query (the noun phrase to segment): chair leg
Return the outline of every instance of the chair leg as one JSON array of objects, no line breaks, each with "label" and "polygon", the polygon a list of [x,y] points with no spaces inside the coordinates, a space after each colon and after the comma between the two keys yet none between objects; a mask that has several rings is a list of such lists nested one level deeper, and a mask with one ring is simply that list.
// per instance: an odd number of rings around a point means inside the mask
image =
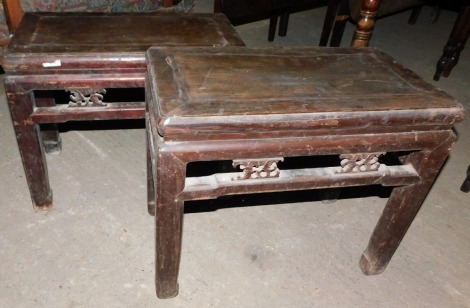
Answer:
[{"label": "chair leg", "polygon": [[454,66],[458,63],[459,57],[461,52],[464,48],[467,40],[470,35],[470,24],[467,22],[470,18],[470,4],[462,7],[460,11],[449,38],[444,48],[444,51],[438,62],[436,66],[436,70],[433,80],[439,80],[441,75],[445,77],[448,77]]},{"label": "chair leg", "polygon": [[319,46],[327,46],[329,38],[330,38],[331,31],[335,22],[335,17],[337,16],[340,3],[340,0],[329,0],[322,31]]},{"label": "chair leg", "polygon": [[470,190],[470,164],[467,170],[467,176],[460,189],[461,189],[461,191],[465,192],[469,192]]},{"label": "chair leg", "polygon": [[280,22],[278,31],[278,35],[281,37],[285,37],[287,33],[288,24],[289,18],[289,11],[288,9],[284,9],[281,11],[280,18]]},{"label": "chair leg", "polygon": [[439,20],[442,9],[439,5],[435,5],[431,14],[430,23],[432,24],[436,24]]},{"label": "chair leg", "polygon": [[269,26],[268,39],[269,42],[272,42],[274,39],[277,25],[278,15],[276,12],[272,12],[271,14]]},{"label": "chair leg", "polygon": [[350,15],[349,1],[347,0],[341,0],[336,17],[333,29],[332,38],[331,36],[330,45],[332,47],[339,47],[341,43],[345,28],[345,27]]},{"label": "chair leg", "polygon": [[416,24],[417,20],[419,16],[423,6],[422,5],[414,8],[412,10],[410,17],[408,21],[408,24],[412,25]]}]

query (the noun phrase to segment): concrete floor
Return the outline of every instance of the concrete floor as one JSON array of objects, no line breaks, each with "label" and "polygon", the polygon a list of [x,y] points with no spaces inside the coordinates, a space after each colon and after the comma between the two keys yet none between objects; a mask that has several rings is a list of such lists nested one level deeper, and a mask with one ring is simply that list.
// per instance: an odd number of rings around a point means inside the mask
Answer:
[{"label": "concrete floor", "polygon": [[[382,195],[357,188],[364,198],[343,198],[332,204],[323,204],[314,192],[291,194],[272,194],[190,204],[185,219],[183,248],[180,275],[180,294],[173,300],[160,300],[155,297],[154,280],[154,220],[146,211],[145,136],[142,128],[97,131],[77,130],[63,132],[63,153],[48,157],[51,186],[54,191],[54,209],[49,212],[33,212],[3,90],[0,106],[0,207],[0,307],[470,307],[470,195],[458,191],[470,160],[470,129],[468,120],[456,126],[459,138],[446,164],[414,222],[385,272],[378,276],[364,277],[358,266],[358,261],[387,199]],[[415,26],[407,25],[408,12],[381,20],[377,24],[371,44],[384,50],[428,81],[446,91],[470,109],[470,46],[465,50],[450,77],[437,82],[432,81],[434,67],[450,32],[457,13],[444,11],[437,25],[428,23],[431,9],[426,7]],[[239,26],[237,30],[248,46],[318,45],[325,8],[292,14],[287,37],[277,37],[273,43],[267,43],[267,20]],[[212,11],[212,0],[198,0],[194,11]],[[342,45],[349,45],[353,27],[349,25]]]}]

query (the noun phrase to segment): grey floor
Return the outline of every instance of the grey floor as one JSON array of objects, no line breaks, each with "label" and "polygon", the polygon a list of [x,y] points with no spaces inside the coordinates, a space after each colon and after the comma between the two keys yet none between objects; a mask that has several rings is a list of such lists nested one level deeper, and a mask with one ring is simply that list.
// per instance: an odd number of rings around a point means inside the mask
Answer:
[{"label": "grey floor", "polygon": [[[35,212],[32,207],[2,89],[0,108],[0,261],[0,307],[470,307],[470,195],[458,191],[470,160],[470,129],[468,119],[456,127],[459,138],[448,161],[403,241],[385,272],[378,276],[364,277],[358,266],[358,261],[386,201],[386,196],[363,192],[363,198],[343,198],[332,204],[323,204],[314,193],[291,195],[262,195],[257,198],[238,198],[193,205],[185,216],[184,237],[180,276],[180,294],[173,300],[160,300],[155,297],[154,280],[154,220],[146,211],[145,135],[143,129],[88,131],[84,130],[63,132],[63,153],[47,157],[51,184],[54,191],[54,209],[49,212]],[[470,109],[470,46],[463,52],[459,63],[449,78],[437,82],[431,81],[434,69],[457,14],[445,10],[437,24],[429,24],[431,9],[426,7],[415,26],[407,25],[408,12],[377,22],[371,45],[384,50],[428,81],[446,91]],[[267,43],[267,20],[236,27],[248,46],[317,46],[325,8],[320,8],[291,15],[287,37],[277,37],[273,43]],[[199,0],[194,10],[199,12],[212,11],[212,0]],[[349,46],[353,27],[349,25],[342,45]],[[206,209],[199,212],[198,205]]]}]

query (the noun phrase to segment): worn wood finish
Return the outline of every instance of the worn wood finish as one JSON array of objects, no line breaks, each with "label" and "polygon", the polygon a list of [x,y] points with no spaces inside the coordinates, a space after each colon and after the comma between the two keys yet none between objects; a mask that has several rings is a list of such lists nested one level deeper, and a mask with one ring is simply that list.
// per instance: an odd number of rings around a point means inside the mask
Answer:
[{"label": "worn wood finish", "polygon": [[380,0],[364,0],[360,13],[360,17],[357,23],[356,28],[351,46],[354,47],[367,47],[369,44],[369,42],[375,22],[375,21]]},{"label": "worn wood finish", "polygon": [[[306,48],[249,49],[241,47],[197,48],[152,48],[147,52],[148,70],[148,112],[147,119],[149,184],[156,195],[149,197],[149,202],[156,202],[156,275],[157,295],[162,298],[174,297],[178,291],[177,277],[181,252],[181,239],[184,201],[215,198],[224,195],[379,184],[386,186],[396,186],[373,233],[369,244],[359,263],[365,274],[378,274],[384,269],[401,241],[442,165],[455,139],[452,126],[463,119],[465,114],[461,105],[408,70],[397,64],[389,57],[376,49]],[[338,166],[283,170],[283,158],[322,155],[338,155]],[[188,163],[220,160],[233,161],[234,171],[186,177],[185,170]],[[396,165],[387,166],[380,162],[382,153],[395,153],[402,158]]]},{"label": "worn wood finish", "polygon": [[[47,177],[47,169],[44,153],[44,145],[48,151],[56,151],[60,149],[60,138],[52,125],[43,131],[39,132],[39,124],[60,123],[70,121],[122,119],[143,119],[145,115],[145,102],[114,102],[106,100],[106,89],[115,88],[143,88],[146,70],[145,59],[145,51],[151,46],[210,46],[243,45],[242,41],[226,17],[221,14],[201,14],[147,13],[143,14],[121,13],[117,14],[93,13],[27,13],[5,52],[2,65],[7,75],[4,80],[12,118],[23,163],[35,209],[49,209],[52,204],[52,196]],[[56,102],[50,97],[36,97],[36,92],[50,90],[69,91],[71,103],[63,102]],[[40,138],[44,138],[44,143],[40,142]]]},{"label": "worn wood finish", "polygon": [[467,3],[461,8],[447,43],[444,48],[444,52],[438,61],[436,66],[436,70],[433,80],[439,80],[441,75],[445,77],[448,77],[453,68],[458,62],[461,52],[464,48],[467,40],[470,35],[470,4]]}]

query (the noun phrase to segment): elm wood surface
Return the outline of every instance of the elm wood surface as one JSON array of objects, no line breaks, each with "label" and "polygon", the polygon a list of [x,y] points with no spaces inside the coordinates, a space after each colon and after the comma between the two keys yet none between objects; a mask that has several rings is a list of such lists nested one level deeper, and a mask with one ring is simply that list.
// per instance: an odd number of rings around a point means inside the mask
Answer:
[{"label": "elm wood surface", "polygon": [[438,61],[436,66],[436,70],[433,80],[439,80],[441,75],[445,77],[449,76],[452,69],[458,62],[461,51],[463,50],[470,34],[470,4],[467,0],[467,3],[461,7],[457,18],[450,35],[447,43],[444,48],[444,52]]},{"label": "elm wood surface", "polygon": [[[165,13],[134,14],[130,13],[111,14],[72,13],[27,13],[6,51],[2,65],[6,73],[4,81],[9,106],[28,184],[35,209],[49,209],[52,205],[52,193],[49,185],[44,145],[53,150],[60,149],[60,141],[56,130],[50,127],[41,132],[39,124],[56,123],[70,121],[145,118],[145,102],[118,103],[108,102],[104,93],[108,88],[143,88],[146,68],[145,61],[145,51],[151,46],[186,46],[205,45],[210,46],[243,45],[242,41],[226,17],[221,14],[187,14]],[[55,103],[52,97],[36,97],[37,91],[68,90],[79,100],[79,105],[87,100],[95,106],[73,107],[72,104]],[[99,103],[103,95],[106,106]]]},{"label": "elm wood surface", "polygon": [[[463,119],[465,114],[463,107],[449,96],[427,83],[376,49],[306,48],[251,49],[241,47],[193,48],[181,50],[173,48],[152,48],[147,52],[148,72],[146,91],[148,106],[147,117],[149,212],[156,212],[156,282],[157,296],[163,298],[175,297],[178,292],[177,280],[181,250],[184,201],[215,198],[223,195],[378,184],[386,186],[397,186],[393,191],[360,262],[361,269],[367,275],[378,274],[384,270],[422,203],[455,140],[452,126]],[[241,165],[244,172],[222,172],[203,176],[185,177],[188,163],[221,160],[233,160],[233,166]],[[322,155],[333,155],[339,159],[336,167],[283,170],[283,157],[311,156],[312,161]],[[399,157],[401,163],[388,166],[380,162],[381,154],[389,152]]]}]

